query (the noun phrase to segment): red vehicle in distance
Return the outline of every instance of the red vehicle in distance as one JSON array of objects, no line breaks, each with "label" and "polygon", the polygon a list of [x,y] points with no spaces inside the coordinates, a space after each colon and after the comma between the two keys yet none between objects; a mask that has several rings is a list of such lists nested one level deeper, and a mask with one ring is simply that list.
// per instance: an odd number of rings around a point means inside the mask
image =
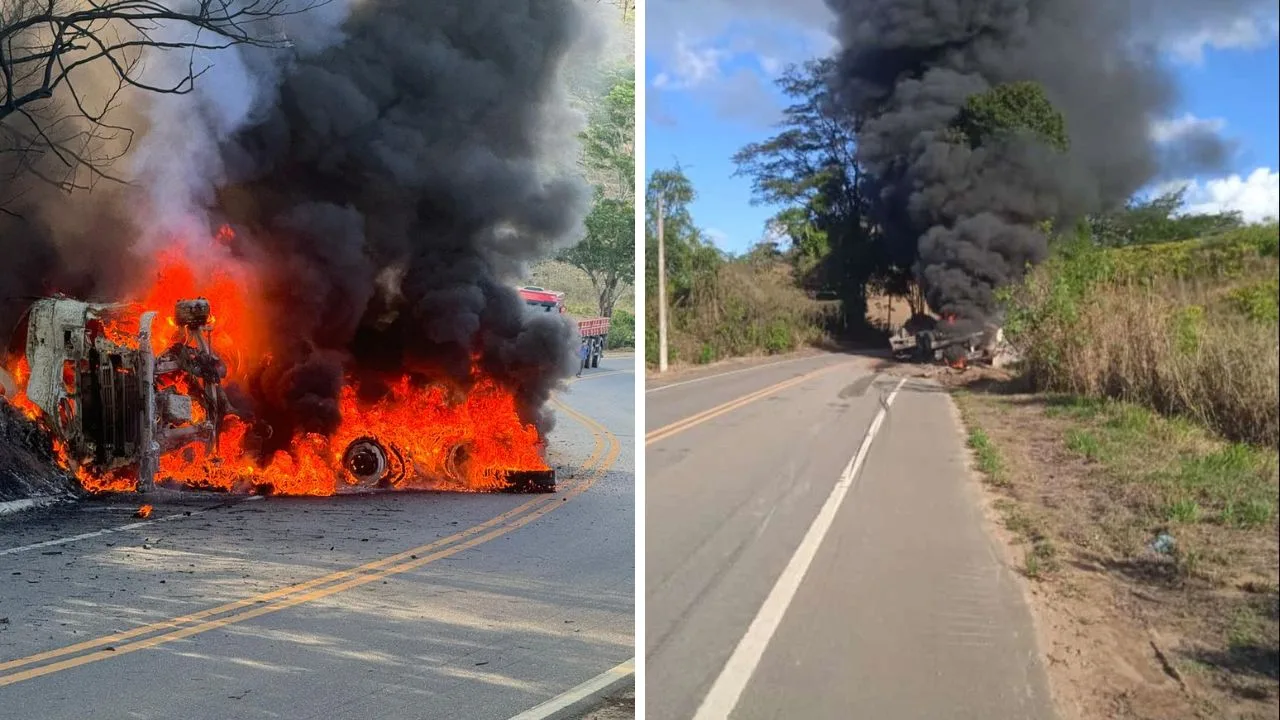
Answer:
[{"label": "red vehicle in distance", "polygon": [[[587,357],[583,361],[583,368],[597,368],[604,351],[610,324],[610,319],[606,317],[576,318],[581,342],[588,347]],[[519,294],[532,311],[562,314],[566,314],[564,303],[564,293],[533,286],[518,287]]]}]

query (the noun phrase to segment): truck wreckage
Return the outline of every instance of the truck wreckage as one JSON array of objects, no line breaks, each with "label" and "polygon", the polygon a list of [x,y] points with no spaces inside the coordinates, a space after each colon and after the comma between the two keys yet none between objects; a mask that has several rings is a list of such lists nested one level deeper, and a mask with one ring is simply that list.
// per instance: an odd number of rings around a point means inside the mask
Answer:
[{"label": "truck wreckage", "polygon": [[[212,345],[213,314],[209,301],[202,297],[179,300],[169,321],[173,326],[165,348],[157,353],[153,341],[156,310],[141,311],[134,305],[89,303],[65,297],[39,299],[29,308],[25,348],[26,369],[25,390],[0,370],[0,395],[16,395],[19,390],[63,448],[66,462],[78,476],[123,475],[135,479],[136,492],[152,491],[161,478],[162,456],[203,444],[205,455],[215,462],[224,425],[236,412],[223,385],[229,370]],[[406,478],[418,472],[418,465],[398,448],[375,437],[363,436],[350,441],[340,455],[342,481],[335,484],[339,494],[407,487]],[[555,492],[555,471],[547,469],[507,471],[503,492]],[[444,451],[443,474],[459,479],[468,456],[466,444]]]},{"label": "truck wreckage", "polygon": [[931,317],[918,315],[910,320],[890,338],[890,346],[896,360],[943,363],[955,368],[963,368],[973,362],[983,362],[998,368],[1010,364],[1016,357],[1011,347],[1005,339],[1003,330],[999,325],[987,324],[980,330],[966,332],[957,330],[954,318],[945,318],[941,323]]}]

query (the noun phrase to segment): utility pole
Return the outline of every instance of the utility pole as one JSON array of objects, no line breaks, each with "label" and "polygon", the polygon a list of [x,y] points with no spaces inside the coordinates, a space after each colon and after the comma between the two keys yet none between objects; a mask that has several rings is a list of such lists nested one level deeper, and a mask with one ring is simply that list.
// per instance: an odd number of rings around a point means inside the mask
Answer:
[{"label": "utility pole", "polygon": [[657,231],[658,253],[657,265],[658,281],[658,313],[659,335],[659,373],[665,373],[668,368],[667,315],[666,281],[664,230],[664,209],[663,194],[659,191],[657,199]]}]

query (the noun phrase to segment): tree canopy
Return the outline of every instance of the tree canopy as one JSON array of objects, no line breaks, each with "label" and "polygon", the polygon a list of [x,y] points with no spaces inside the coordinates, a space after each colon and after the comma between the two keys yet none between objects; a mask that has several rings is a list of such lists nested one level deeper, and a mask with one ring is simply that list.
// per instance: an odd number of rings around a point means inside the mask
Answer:
[{"label": "tree canopy", "polygon": [[558,258],[584,271],[591,281],[600,315],[610,317],[623,290],[634,283],[635,265],[634,145],[635,91],[634,75],[631,71],[617,77],[593,115],[589,126],[582,136],[584,150],[583,163],[588,175],[596,184],[596,197],[590,212],[584,221],[586,235],[578,244],[563,251]]},{"label": "tree canopy", "polygon": [[[777,87],[789,100],[777,132],[771,138],[744,146],[734,157],[738,175],[751,179],[754,203],[779,207],[769,222],[768,233],[788,242],[798,278],[808,289],[836,293],[846,304],[846,317],[857,323],[864,314],[868,288],[909,297],[918,312],[925,310],[913,273],[918,251],[913,243],[890,243],[873,220],[886,210],[878,206],[877,178],[869,176],[858,160],[859,119],[842,110],[834,101],[829,81],[836,62],[828,57],[789,67],[778,77]],[[955,141],[976,148],[1014,133],[1029,132],[1060,152],[1068,148],[1065,122],[1039,84],[1014,81],[971,96],[949,125]]]},{"label": "tree canopy", "polygon": [[1028,132],[1062,153],[1070,147],[1063,115],[1052,104],[1040,84],[1028,81],[999,84],[986,92],[971,95],[950,126],[972,147],[977,147],[1012,133]]}]

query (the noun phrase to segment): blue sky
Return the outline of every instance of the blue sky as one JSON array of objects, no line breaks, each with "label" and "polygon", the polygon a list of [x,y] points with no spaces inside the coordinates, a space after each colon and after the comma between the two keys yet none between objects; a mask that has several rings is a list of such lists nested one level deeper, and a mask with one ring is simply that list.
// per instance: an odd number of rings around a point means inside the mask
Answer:
[{"label": "blue sky", "polygon": [[[783,100],[771,83],[780,67],[831,51],[832,43],[826,33],[827,15],[821,0],[792,0],[788,4],[763,0],[650,0],[647,6],[646,57],[646,171],[671,167],[678,161],[701,195],[692,207],[695,220],[724,251],[741,252],[760,239],[773,208],[752,206],[749,178],[735,178],[731,156],[744,145],[769,137]],[[1239,209],[1251,218],[1277,214],[1280,204],[1280,109],[1280,53],[1276,5],[1258,1],[1251,15],[1217,18],[1213,24],[1170,42],[1169,60],[1182,91],[1182,105],[1174,115],[1153,126],[1153,134],[1172,134],[1191,126],[1208,124],[1239,144],[1237,153],[1221,177],[1187,178],[1190,209]]]}]

